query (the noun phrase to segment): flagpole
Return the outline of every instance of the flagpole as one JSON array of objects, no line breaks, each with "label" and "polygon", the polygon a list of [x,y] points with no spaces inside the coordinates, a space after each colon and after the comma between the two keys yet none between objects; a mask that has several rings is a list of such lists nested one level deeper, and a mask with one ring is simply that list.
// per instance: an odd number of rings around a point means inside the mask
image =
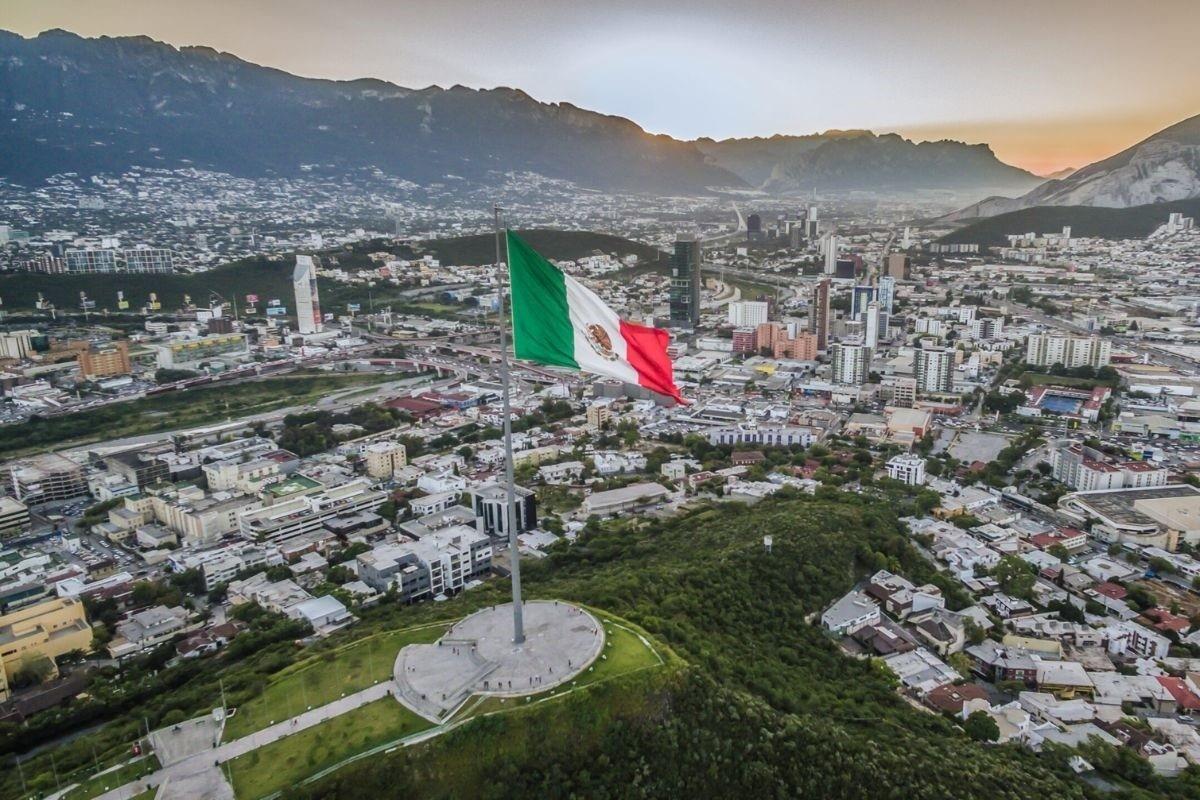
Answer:
[{"label": "flagpole", "polygon": [[[505,523],[509,538],[510,564],[513,604],[513,643],[520,646],[525,640],[523,625],[523,606],[520,577],[518,536],[515,516],[515,485],[511,430],[510,387],[510,374],[506,331],[508,324],[508,317],[505,305],[504,285],[501,281],[499,288],[499,343],[501,355],[501,370],[503,429],[505,453],[506,501],[505,512]],[[501,245],[500,206],[494,205],[496,265],[499,271],[501,260]]]}]

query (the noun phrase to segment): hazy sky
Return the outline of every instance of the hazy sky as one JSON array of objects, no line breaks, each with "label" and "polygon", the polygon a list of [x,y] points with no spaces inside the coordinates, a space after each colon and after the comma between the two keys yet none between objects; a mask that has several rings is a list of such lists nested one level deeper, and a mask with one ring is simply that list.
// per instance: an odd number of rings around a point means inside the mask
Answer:
[{"label": "hazy sky", "polygon": [[629,117],[647,129],[683,138],[809,133],[832,128],[868,128],[922,139],[951,138],[990,143],[1001,158],[1040,173],[1084,164],[1115,152],[1167,125],[1200,112],[1200,0],[739,0],[671,2],[660,0],[505,0],[501,3],[458,0],[0,0],[0,26],[27,36],[57,26],[88,36],[144,34],[176,45],[203,44],[301,75],[334,78],[378,77],[411,87],[462,84],[474,87],[515,86],[544,101],[567,101],[595,110]]}]

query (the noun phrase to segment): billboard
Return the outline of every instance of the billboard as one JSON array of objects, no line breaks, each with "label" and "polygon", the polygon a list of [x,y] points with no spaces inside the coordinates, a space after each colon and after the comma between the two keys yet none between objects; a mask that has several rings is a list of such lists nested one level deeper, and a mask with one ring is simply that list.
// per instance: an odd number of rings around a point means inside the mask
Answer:
[{"label": "billboard", "polygon": [[277,305],[267,307],[266,312],[268,316],[286,316],[287,312],[286,307]]},{"label": "billboard", "polygon": [[256,294],[247,294],[245,297],[246,304],[251,306],[256,305],[259,301],[259,296]]}]

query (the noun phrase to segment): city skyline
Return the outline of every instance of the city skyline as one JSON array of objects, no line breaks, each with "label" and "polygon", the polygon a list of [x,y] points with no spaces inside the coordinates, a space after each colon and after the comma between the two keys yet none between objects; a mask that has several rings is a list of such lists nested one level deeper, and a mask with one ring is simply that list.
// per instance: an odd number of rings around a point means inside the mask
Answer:
[{"label": "city skyline", "polygon": [[1153,17],[1120,4],[1063,0],[1049,4],[1014,3],[1000,9],[976,2],[947,7],[933,3],[788,4],[759,0],[731,8],[703,1],[683,12],[669,3],[616,4],[604,9],[529,1],[499,8],[463,0],[420,8],[363,0],[331,8],[317,2],[237,4],[144,3],[121,0],[34,2],[16,0],[0,14],[0,27],[28,37],[57,26],[86,36],[146,35],[177,46],[202,45],[303,76],[336,79],[374,77],[416,89],[427,85],[518,88],[545,102],[563,102],[629,118],[647,130],[684,139],[809,134],[831,129],[868,129],[920,140],[954,139],[990,144],[1000,159],[1042,175],[1102,159],[1200,110],[1200,86],[1177,77],[1200,71],[1200,53],[1188,44],[1188,18],[1200,16],[1200,8],[1177,0],[1160,3]]}]

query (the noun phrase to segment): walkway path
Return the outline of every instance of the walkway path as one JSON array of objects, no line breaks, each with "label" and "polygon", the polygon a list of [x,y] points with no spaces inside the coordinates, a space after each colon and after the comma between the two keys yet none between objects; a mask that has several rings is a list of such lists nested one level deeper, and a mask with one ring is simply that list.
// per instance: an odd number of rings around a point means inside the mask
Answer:
[{"label": "walkway path", "polygon": [[187,757],[168,765],[144,779],[124,785],[99,796],[98,800],[129,800],[147,789],[167,784],[157,795],[161,800],[172,797],[184,797],[209,800],[228,800],[233,797],[233,792],[216,767],[240,756],[393,694],[394,685],[390,680],[370,687],[238,739]]}]

